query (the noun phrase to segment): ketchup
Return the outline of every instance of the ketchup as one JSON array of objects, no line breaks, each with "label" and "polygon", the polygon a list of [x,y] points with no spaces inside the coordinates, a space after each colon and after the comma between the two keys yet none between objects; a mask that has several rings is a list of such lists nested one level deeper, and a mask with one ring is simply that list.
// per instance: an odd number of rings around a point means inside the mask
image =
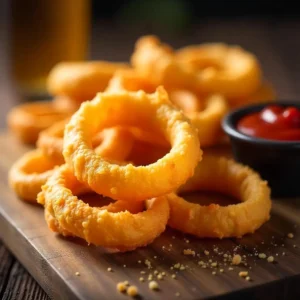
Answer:
[{"label": "ketchup", "polygon": [[285,141],[300,141],[300,110],[295,107],[284,107],[276,105],[270,105],[262,110],[262,111],[247,115],[240,120],[237,125],[237,130],[246,135],[251,136],[268,139],[274,140]]}]

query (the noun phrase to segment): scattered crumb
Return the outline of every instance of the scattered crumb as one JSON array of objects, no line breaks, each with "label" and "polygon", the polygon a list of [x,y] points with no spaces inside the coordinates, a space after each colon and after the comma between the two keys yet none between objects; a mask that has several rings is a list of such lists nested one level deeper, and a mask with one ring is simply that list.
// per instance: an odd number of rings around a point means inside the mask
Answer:
[{"label": "scattered crumb", "polygon": [[261,259],[265,259],[267,257],[265,253],[259,253],[258,257]]},{"label": "scattered crumb", "polygon": [[125,292],[127,289],[126,283],[125,285],[124,282],[119,282],[116,287],[118,288],[116,289],[120,292]]},{"label": "scattered crumb", "polygon": [[166,273],[164,272],[161,273],[162,276],[166,276]]},{"label": "scattered crumb", "polygon": [[240,255],[237,254],[233,256],[232,260],[232,264],[237,265],[239,265],[241,263],[242,259]]},{"label": "scattered crumb", "polygon": [[248,271],[241,271],[240,273],[239,271],[239,276],[242,277],[247,277],[248,275]]},{"label": "scattered crumb", "polygon": [[154,275],[157,275],[159,273],[156,269],[154,272]]},{"label": "scattered crumb", "polygon": [[218,263],[217,265],[217,262],[214,262],[212,263],[211,264],[212,267],[217,267]]},{"label": "scattered crumb", "polygon": [[109,272],[112,272],[112,268],[108,267],[110,268],[107,268],[108,273]]},{"label": "scattered crumb", "polygon": [[154,259],[157,259],[157,256],[154,256]]},{"label": "scattered crumb", "polygon": [[230,271],[235,270],[231,267],[229,267],[228,270]]},{"label": "scattered crumb", "polygon": [[158,280],[162,280],[163,278],[164,277],[160,274],[158,274],[157,277]]},{"label": "scattered crumb", "polygon": [[288,233],[287,237],[288,235],[288,239],[289,237],[290,239],[294,238],[294,234],[292,233]]},{"label": "scattered crumb", "polygon": [[75,273],[76,276],[80,276],[80,273],[78,272]]},{"label": "scattered crumb", "polygon": [[141,264],[141,260],[139,260],[138,263]]},{"label": "scattered crumb", "polygon": [[144,282],[146,280],[142,277],[140,277],[139,280],[140,282]]},{"label": "scattered crumb", "polygon": [[134,297],[138,295],[138,290],[136,286],[130,286],[129,288],[128,286],[127,293],[128,295],[132,297]]},{"label": "scattered crumb", "polygon": [[150,282],[149,283],[149,289],[154,290],[158,290],[159,288],[159,286],[157,282],[156,281],[152,281]]},{"label": "scattered crumb", "polygon": [[219,270],[221,274],[222,273],[224,272],[224,269],[221,269]]},{"label": "scattered crumb", "polygon": [[180,270],[185,270],[185,266],[183,265],[181,265],[180,268]]},{"label": "scattered crumb", "polygon": [[199,265],[201,266],[205,264],[204,263],[203,261],[199,261],[198,264]]},{"label": "scattered crumb", "polygon": [[126,265],[124,263],[123,267],[126,268]]},{"label": "scattered crumb", "polygon": [[127,280],[123,282],[126,286],[129,286],[129,281]]},{"label": "scattered crumb", "polygon": [[145,271],[141,271],[140,274],[146,274],[146,272]]},{"label": "scattered crumb", "polygon": [[153,279],[153,275],[151,273],[148,277],[148,281],[154,280]]},{"label": "scattered crumb", "polygon": [[216,272],[214,271],[213,270],[212,275],[216,275]]},{"label": "scattered crumb", "polygon": [[184,255],[190,255],[195,256],[195,254],[196,254],[194,250],[188,249],[184,249],[183,252]]},{"label": "scattered crumb", "polygon": [[186,239],[185,241],[186,243],[190,243],[190,241]]},{"label": "scattered crumb", "polygon": [[174,274],[172,274],[171,278],[174,279],[176,279],[176,275]]},{"label": "scattered crumb", "polygon": [[274,262],[274,257],[273,256],[269,256],[267,259],[268,262],[270,263]]},{"label": "scattered crumb", "polygon": [[208,256],[209,255],[209,251],[205,250],[204,253],[204,254]]},{"label": "scattered crumb", "polygon": [[151,269],[151,262],[150,261],[146,259],[144,263],[145,263],[145,265],[149,268],[147,269]]},{"label": "scattered crumb", "polygon": [[178,293],[177,291],[175,294],[176,297],[179,297],[180,295],[179,291]]},{"label": "scattered crumb", "polygon": [[283,252],[282,255],[285,256],[285,252]]},{"label": "scattered crumb", "polygon": [[251,279],[248,275],[245,279],[248,281],[252,280]]}]

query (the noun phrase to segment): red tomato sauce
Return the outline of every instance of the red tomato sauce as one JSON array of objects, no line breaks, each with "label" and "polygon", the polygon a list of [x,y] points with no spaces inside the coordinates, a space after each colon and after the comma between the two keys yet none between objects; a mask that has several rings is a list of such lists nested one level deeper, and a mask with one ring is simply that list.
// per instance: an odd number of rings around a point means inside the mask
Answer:
[{"label": "red tomato sauce", "polygon": [[300,109],[293,107],[284,107],[276,105],[271,105],[258,112],[247,115],[239,120],[237,127],[238,131],[246,135],[256,137],[274,140],[285,141],[300,141]]}]

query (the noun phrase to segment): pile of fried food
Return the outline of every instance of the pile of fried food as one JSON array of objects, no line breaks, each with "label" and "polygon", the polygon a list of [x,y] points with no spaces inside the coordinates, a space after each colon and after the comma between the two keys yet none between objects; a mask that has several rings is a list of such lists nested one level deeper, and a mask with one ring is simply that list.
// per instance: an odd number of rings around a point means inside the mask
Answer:
[{"label": "pile of fried food", "polygon": [[[222,44],[192,45],[176,51],[153,36],[143,36],[137,42],[129,64],[99,61],[60,63],[49,73],[48,90],[54,97],[53,101],[23,104],[12,109],[8,117],[9,127],[23,143],[36,144],[37,148],[28,152],[13,165],[9,173],[9,183],[19,197],[26,201],[37,202],[44,206],[45,218],[50,229],[63,235],[79,237],[91,244],[126,251],[149,244],[165,230],[166,226],[200,237],[214,238],[239,237],[253,232],[269,219],[271,206],[269,186],[255,171],[228,158],[210,154],[209,147],[228,142],[221,128],[221,120],[229,110],[250,103],[274,100],[275,94],[272,87],[263,77],[259,63],[254,55],[239,47]],[[187,202],[181,193],[193,191],[213,191],[230,195],[241,202],[223,207],[217,204],[204,205]],[[103,197],[109,197],[112,201],[107,203]]]}]

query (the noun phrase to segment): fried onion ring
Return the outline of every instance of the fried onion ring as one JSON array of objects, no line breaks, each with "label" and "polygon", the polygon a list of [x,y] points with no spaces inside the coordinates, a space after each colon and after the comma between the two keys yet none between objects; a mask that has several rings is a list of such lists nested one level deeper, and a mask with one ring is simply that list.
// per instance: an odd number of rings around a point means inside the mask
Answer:
[{"label": "fried onion ring", "polygon": [[244,97],[255,92],[259,87],[261,83],[261,69],[258,61],[254,55],[237,46],[229,46],[225,44],[217,43],[206,43],[208,44],[197,45],[193,45],[180,49],[176,53],[176,58],[178,62],[184,66],[193,70],[197,75],[197,84],[200,91],[205,94],[220,93],[226,97]]},{"label": "fried onion ring", "polygon": [[[144,91],[134,92],[99,93],[92,101],[83,103],[80,108],[72,117],[65,129],[63,154],[66,162],[72,169],[78,180],[87,184],[98,193],[116,200],[133,201],[140,201],[165,194],[175,189],[186,181],[193,173],[196,166],[202,155],[196,130],[184,115],[172,105],[164,88],[159,87],[155,93],[147,95]],[[144,130],[165,136],[172,147],[169,153],[157,162],[148,166],[140,166],[136,167],[131,164],[124,166],[113,165],[95,153],[91,147],[91,138],[95,132],[107,127],[117,126],[138,126]],[[131,112],[124,115],[124,111]]]},{"label": "fried onion ring", "polygon": [[259,175],[251,169],[236,162],[222,157],[204,155],[203,159],[196,169],[194,175],[178,192],[201,191],[212,191],[219,192],[230,195],[241,200],[242,203],[226,206],[220,206],[216,204],[211,204],[207,206],[187,202],[183,198],[173,194],[169,196],[170,212],[169,226],[186,233],[192,234],[199,237],[219,238],[232,237],[240,237],[248,233],[252,233],[270,218],[271,201],[270,198],[270,190],[266,182],[261,179]]},{"label": "fried onion ring", "polygon": [[178,108],[182,109],[185,114],[187,115],[191,113],[198,112],[202,110],[203,110],[203,103],[196,94],[188,90],[171,90],[170,92],[169,90],[169,95],[171,102],[175,104]]},{"label": "fried onion ring", "polygon": [[41,187],[53,173],[53,171],[57,163],[53,161],[43,154],[40,150],[36,149],[26,153],[14,163],[10,170],[8,175],[9,183],[11,187],[16,193],[19,197],[26,201],[32,202],[36,202],[37,194],[41,191]]},{"label": "fried onion ring", "polygon": [[41,101],[39,102],[27,103],[16,106],[8,113],[7,120],[8,126],[13,133],[24,143],[33,144],[37,141],[39,133],[43,130],[49,127],[55,123],[66,118],[72,114],[69,112],[63,111],[55,107],[52,102]]},{"label": "fried onion ring", "polygon": [[[131,203],[124,201],[115,201],[108,204],[103,204],[104,199],[101,195],[88,193],[90,194],[81,194],[81,200],[90,206],[96,207],[100,210],[106,210],[112,213],[119,213],[117,212],[127,211],[133,214],[136,214],[143,211],[144,206],[144,202],[135,202]],[[49,228],[54,232],[60,233],[64,236],[75,236],[71,232],[67,231],[55,218],[53,210],[51,203],[45,207],[44,213],[45,219],[47,223]],[[68,186],[71,191],[76,190],[84,190],[84,186],[78,188],[81,184],[77,180],[73,180],[76,186],[69,186],[71,185],[70,181]],[[45,205],[44,197],[39,195],[38,200],[40,205]]]},{"label": "fried onion ring", "polygon": [[[127,157],[131,150],[134,140],[133,134],[128,130],[124,128],[120,127],[114,127],[105,129],[100,132],[95,134],[92,140],[92,145],[96,153],[100,154],[104,157],[114,160],[119,161],[123,161]],[[62,153],[63,149],[63,141],[64,131],[65,125],[70,121],[67,119],[57,123],[45,130],[40,133],[39,138],[37,142],[37,147],[42,150],[45,155],[61,164],[64,163],[64,158]]]},{"label": "fried onion ring", "polygon": [[72,194],[72,190],[71,186],[77,181],[75,177],[65,164],[53,174],[42,188],[42,192],[38,195],[38,202],[45,204],[46,210],[53,210],[53,216],[64,230],[84,239],[89,243],[99,246],[105,246],[103,247],[131,250],[148,244],[161,234],[165,229],[169,215],[169,208],[167,196],[163,196],[152,199],[146,210],[137,214],[133,214],[128,211],[116,212],[112,212],[94,207],[92,207],[80,200]]},{"label": "fried onion ring", "polygon": [[198,129],[198,134],[200,142],[202,147],[206,147],[211,146],[217,143],[220,139],[223,133],[222,131],[221,124],[222,119],[228,111],[229,109],[227,102],[222,95],[215,94],[208,97],[205,101],[205,106],[204,110],[195,112],[187,113],[186,116],[190,119],[192,124]]},{"label": "fried onion ring", "polygon": [[116,70],[129,68],[128,64],[103,61],[91,61],[89,62],[65,62],[57,64],[51,71],[48,77],[47,85],[48,91],[54,95],[67,96],[75,100],[80,102],[92,99],[100,91],[104,91],[109,81],[115,72]]},{"label": "fried onion ring", "polygon": [[156,86],[163,85],[167,90],[171,88],[184,89],[190,89],[195,90],[197,85],[195,72],[177,63],[173,49],[169,46],[161,43],[157,37],[153,36],[145,36],[136,41],[135,50],[131,58],[131,62],[133,66],[142,77],[152,81]]},{"label": "fried onion ring", "polygon": [[57,96],[53,99],[53,103],[54,105],[58,110],[70,112],[75,112],[80,106],[81,102],[70,98],[71,97],[63,96]]}]

